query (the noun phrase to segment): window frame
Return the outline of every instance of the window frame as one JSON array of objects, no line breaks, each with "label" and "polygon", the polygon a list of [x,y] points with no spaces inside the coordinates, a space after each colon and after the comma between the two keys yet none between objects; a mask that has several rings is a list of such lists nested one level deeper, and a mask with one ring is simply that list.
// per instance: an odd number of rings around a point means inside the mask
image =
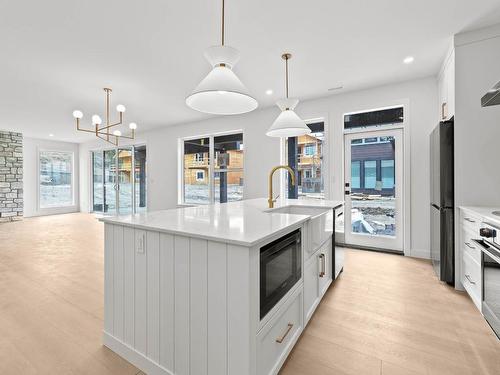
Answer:
[{"label": "window frame", "polygon": [[[321,145],[314,143],[316,152],[313,157],[320,152],[321,154],[321,173],[323,180],[323,197],[318,200],[329,200],[333,195],[333,172],[329,170],[330,166],[330,137],[329,118],[327,113],[317,115],[319,117],[311,117],[304,120],[307,125],[312,125],[318,123],[323,123],[323,139]],[[288,197],[288,173],[281,169],[279,183],[280,183],[279,194],[282,197]],[[288,165],[287,142],[288,137],[282,137],[280,140],[280,165]],[[302,154],[298,153],[297,156],[297,163],[299,163],[301,156],[309,156],[305,154],[305,145]]]},{"label": "window frame", "polygon": [[[202,203],[186,203],[185,200],[184,158],[184,145],[185,141],[201,139],[202,138],[209,138],[209,149],[208,158],[209,162],[208,175],[208,181],[209,193],[208,197],[209,202],[207,205],[219,203],[215,201],[215,173],[220,172],[239,171],[240,169],[243,174],[243,181],[246,181],[246,163],[244,158],[243,161],[243,168],[231,169],[225,169],[219,168],[216,172],[215,167],[216,160],[215,149],[215,138],[220,136],[242,134],[243,139],[242,144],[245,145],[245,132],[241,129],[227,131],[190,136],[178,138],[178,158],[177,162],[178,170],[178,190],[178,197],[177,201],[179,206],[205,205]],[[245,199],[245,182],[243,185],[243,199]],[[245,147],[241,151],[245,152]]]},{"label": "window frame", "polygon": [[[38,211],[44,211],[70,208],[75,206],[75,152],[70,150],[65,150],[49,149],[39,148],[37,154],[37,207]],[[41,157],[43,153],[65,153],[71,156],[70,170],[71,176],[71,203],[69,204],[42,206],[41,201]]]}]

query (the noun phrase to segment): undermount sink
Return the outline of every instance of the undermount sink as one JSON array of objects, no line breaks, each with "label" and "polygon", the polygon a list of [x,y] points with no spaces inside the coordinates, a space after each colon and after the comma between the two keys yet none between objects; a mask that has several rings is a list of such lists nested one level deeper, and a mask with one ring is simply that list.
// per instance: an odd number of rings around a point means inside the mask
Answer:
[{"label": "undermount sink", "polygon": [[493,211],[492,214],[498,216],[500,216],[500,211]]},{"label": "undermount sink", "polygon": [[315,207],[297,206],[289,205],[291,206],[286,206],[267,210],[266,212],[271,213],[278,213],[291,214],[302,215],[317,216],[323,214],[331,209],[327,208]]}]

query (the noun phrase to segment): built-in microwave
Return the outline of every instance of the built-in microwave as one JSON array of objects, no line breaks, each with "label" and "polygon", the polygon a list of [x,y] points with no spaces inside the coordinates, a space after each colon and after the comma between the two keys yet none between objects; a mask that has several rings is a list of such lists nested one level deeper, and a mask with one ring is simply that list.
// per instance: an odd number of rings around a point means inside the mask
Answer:
[{"label": "built-in microwave", "polygon": [[301,263],[302,258],[301,239],[301,231],[298,229],[264,246],[260,250],[260,318],[262,319],[301,278]]}]

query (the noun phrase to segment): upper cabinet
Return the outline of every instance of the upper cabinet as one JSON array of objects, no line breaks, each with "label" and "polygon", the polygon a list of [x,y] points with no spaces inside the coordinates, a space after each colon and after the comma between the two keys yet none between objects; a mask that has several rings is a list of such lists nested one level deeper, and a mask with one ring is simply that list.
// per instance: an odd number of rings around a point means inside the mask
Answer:
[{"label": "upper cabinet", "polygon": [[453,48],[447,55],[445,60],[438,75],[438,88],[439,110],[439,117],[441,121],[450,119],[455,113],[455,52]]}]

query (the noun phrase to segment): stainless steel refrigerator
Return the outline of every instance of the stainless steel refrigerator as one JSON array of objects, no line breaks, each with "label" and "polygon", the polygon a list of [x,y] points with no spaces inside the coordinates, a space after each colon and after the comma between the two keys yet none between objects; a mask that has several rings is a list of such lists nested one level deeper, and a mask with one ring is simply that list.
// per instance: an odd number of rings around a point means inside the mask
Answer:
[{"label": "stainless steel refrigerator", "polygon": [[436,273],[439,279],[446,282],[451,285],[455,285],[455,263],[454,240],[454,128],[453,119],[442,122],[434,129],[430,136],[430,152],[431,208],[430,222],[431,244],[431,259]]}]

